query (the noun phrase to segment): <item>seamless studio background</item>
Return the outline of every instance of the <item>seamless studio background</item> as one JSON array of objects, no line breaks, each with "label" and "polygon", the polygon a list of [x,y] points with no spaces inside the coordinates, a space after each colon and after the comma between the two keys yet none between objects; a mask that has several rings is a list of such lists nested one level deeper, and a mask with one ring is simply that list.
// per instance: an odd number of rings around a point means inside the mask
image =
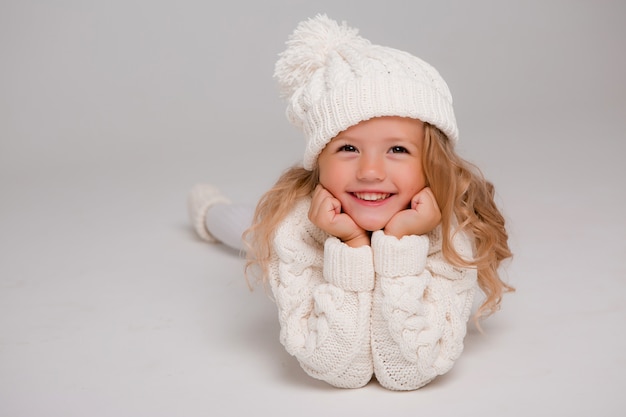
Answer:
[{"label": "seamless studio background", "polygon": [[[0,416],[188,416],[264,414],[281,415],[346,415],[618,416],[625,407],[626,246],[624,137],[626,108],[625,3],[618,1],[327,1],[248,0],[217,5],[204,1],[90,0],[4,0],[0,9]],[[505,297],[502,310],[483,324],[485,335],[470,327],[464,354],[451,372],[419,391],[392,393],[373,383],[360,390],[338,390],[307,377],[280,345],[274,306],[261,288],[248,291],[240,254],[198,240],[187,223],[186,194],[195,182],[213,182],[235,201],[254,203],[286,167],[300,161],[304,141],[286,120],[272,75],[274,62],[297,22],[318,13],[346,21],[372,42],[407,50],[436,66],[452,89],[460,131],[459,151],[495,183],[499,201],[508,221],[514,260],[503,269],[504,276],[518,291]]]}]

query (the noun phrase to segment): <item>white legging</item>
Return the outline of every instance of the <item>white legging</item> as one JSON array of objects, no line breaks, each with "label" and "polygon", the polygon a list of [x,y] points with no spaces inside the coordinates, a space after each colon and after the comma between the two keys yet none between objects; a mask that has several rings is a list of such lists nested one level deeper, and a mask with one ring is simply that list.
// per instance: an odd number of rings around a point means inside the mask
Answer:
[{"label": "white legging", "polygon": [[245,252],[245,248],[243,244],[242,234],[252,223],[254,211],[254,206],[249,204],[228,204],[218,203],[208,209],[205,219],[206,226],[211,235],[227,246],[241,252]]}]

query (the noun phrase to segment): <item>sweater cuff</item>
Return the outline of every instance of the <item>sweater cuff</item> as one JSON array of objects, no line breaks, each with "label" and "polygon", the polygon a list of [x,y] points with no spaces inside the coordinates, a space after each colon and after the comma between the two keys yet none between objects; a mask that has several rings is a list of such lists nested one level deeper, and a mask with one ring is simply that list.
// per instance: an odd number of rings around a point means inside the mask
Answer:
[{"label": "sweater cuff", "polygon": [[325,241],[324,258],[324,276],[327,281],[346,291],[353,291],[357,292],[372,291],[374,287],[374,271],[372,250],[370,246],[362,246],[357,248],[353,248],[345,244],[335,237],[330,237]]},{"label": "sweater cuff", "polygon": [[372,234],[371,244],[374,255],[374,267],[377,274],[386,277],[398,277],[419,275],[424,271],[429,248],[429,238],[425,235],[411,235],[405,236],[399,239],[394,236],[385,235],[383,231],[377,231]]}]

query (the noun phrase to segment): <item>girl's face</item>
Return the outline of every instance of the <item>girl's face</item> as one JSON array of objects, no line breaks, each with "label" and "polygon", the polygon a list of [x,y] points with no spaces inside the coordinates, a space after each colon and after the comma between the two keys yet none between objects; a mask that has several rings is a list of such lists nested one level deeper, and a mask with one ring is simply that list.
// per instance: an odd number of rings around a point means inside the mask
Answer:
[{"label": "girl's face", "polygon": [[397,212],[409,208],[411,199],[427,185],[422,164],[422,152],[424,136],[424,124],[419,120],[394,116],[392,117],[380,117],[364,121],[343,131],[329,142],[318,157],[320,183],[341,203],[342,211],[347,214],[362,228],[369,231],[381,230]]}]

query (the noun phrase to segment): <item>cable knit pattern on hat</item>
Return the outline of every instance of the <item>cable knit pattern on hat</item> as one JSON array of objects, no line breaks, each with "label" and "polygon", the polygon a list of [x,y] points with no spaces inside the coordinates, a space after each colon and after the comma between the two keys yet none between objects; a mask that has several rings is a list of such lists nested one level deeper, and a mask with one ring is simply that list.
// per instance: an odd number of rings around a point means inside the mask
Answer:
[{"label": "cable knit pattern on hat", "polygon": [[[476,287],[476,270],[453,267],[444,260],[441,251],[440,227],[426,236],[409,236],[399,239],[379,231],[373,233],[371,246],[352,248],[317,228],[308,220],[309,198],[301,200],[277,229],[274,241],[274,254],[270,269],[270,283],[278,309],[281,342],[289,353],[297,358],[301,366],[309,375],[338,387],[355,388],[365,385],[374,373],[382,386],[394,390],[409,390],[421,387],[437,376],[448,371],[463,349],[463,341]],[[460,253],[472,257],[472,244],[466,235],[458,234],[453,241]]]},{"label": "cable knit pattern on hat", "polygon": [[398,116],[415,118],[435,125],[455,143],[458,138],[458,130],[452,104],[452,97],[446,83],[435,68],[421,59],[403,51],[374,44],[358,35],[358,30],[350,27],[344,22],[340,24],[324,15],[319,15],[314,18],[301,22],[289,38],[275,66],[274,76],[278,80],[281,95],[287,102],[287,118],[294,125],[302,130],[307,141],[303,163],[304,168],[311,170],[315,165],[316,158],[327,143],[340,132],[362,121],[381,116]]}]

